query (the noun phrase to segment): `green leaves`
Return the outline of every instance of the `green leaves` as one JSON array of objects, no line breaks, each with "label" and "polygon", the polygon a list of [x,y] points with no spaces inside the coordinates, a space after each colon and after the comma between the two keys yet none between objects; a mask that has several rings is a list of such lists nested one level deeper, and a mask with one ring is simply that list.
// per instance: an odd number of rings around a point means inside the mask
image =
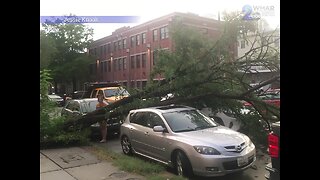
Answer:
[{"label": "green leaves", "polygon": [[89,64],[93,61],[92,57],[88,56],[85,51],[89,44],[93,42],[92,35],[93,37],[93,29],[86,26],[82,24],[43,24],[44,30],[40,30],[40,68],[48,68],[52,70],[52,77],[55,82],[69,82],[77,80],[80,81],[87,81],[89,77]]}]

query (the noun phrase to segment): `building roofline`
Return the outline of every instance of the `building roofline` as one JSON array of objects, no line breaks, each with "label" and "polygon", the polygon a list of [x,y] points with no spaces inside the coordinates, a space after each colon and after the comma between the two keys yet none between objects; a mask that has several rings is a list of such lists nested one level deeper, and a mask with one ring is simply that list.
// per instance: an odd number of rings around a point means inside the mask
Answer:
[{"label": "building roofline", "polygon": [[128,26],[124,26],[113,31],[112,34],[96,40],[93,43],[93,44],[98,43],[101,41],[103,41],[113,36],[119,30],[127,28],[127,29],[123,31],[119,31],[119,33],[126,33],[126,32],[134,30],[144,26],[146,26],[152,23],[159,21],[161,21],[167,18],[173,17],[178,15],[190,18],[205,20],[209,22],[214,22],[215,20],[218,24],[219,21],[218,20],[206,17],[203,17],[195,14],[189,13],[174,12],[154,19],[153,19],[138,25],[132,27]]}]

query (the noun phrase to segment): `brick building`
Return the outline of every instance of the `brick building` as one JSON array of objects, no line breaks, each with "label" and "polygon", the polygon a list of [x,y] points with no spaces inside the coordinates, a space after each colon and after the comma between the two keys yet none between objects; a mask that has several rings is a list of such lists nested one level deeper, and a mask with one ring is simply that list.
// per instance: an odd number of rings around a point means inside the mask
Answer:
[{"label": "brick building", "polygon": [[[156,64],[154,57],[156,50],[161,49],[173,50],[173,43],[169,33],[172,23],[178,19],[185,25],[196,27],[202,32],[210,37],[217,37],[221,34],[220,21],[192,14],[178,13],[173,13],[168,15],[161,17],[133,27],[123,27],[116,30],[110,35],[93,42],[89,48],[89,53],[96,56],[97,58],[95,62],[90,65],[90,70],[94,78],[92,81],[103,82],[118,82],[127,87],[128,88],[143,88],[146,84],[151,71]],[[163,78],[159,77],[154,80],[160,80]],[[234,51],[238,50],[235,46]]]}]

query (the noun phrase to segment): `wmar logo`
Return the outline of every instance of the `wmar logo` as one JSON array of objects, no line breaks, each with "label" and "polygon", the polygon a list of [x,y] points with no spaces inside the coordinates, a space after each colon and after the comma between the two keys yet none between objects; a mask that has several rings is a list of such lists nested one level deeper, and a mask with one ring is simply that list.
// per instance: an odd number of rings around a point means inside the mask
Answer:
[{"label": "wmar logo", "polygon": [[253,8],[249,5],[244,5],[246,6],[243,6],[242,11],[243,15],[244,13],[243,20],[258,20],[262,17],[261,16],[259,12],[253,12]]}]

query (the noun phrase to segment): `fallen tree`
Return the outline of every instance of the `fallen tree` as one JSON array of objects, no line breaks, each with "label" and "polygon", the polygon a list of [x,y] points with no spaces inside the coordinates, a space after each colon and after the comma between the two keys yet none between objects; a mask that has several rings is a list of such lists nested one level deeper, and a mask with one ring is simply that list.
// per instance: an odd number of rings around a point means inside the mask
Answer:
[{"label": "fallen tree", "polygon": [[[97,110],[86,115],[79,119],[70,120],[65,122],[63,129],[67,131],[77,129],[82,129],[104,119],[115,118],[122,119],[132,109],[154,106],[173,104],[183,104],[192,106],[198,108],[208,107],[215,110],[228,108],[238,112],[242,105],[242,101],[250,102],[263,119],[268,122],[271,115],[276,116],[280,119],[280,112],[279,108],[267,104],[257,97],[256,91],[262,87],[280,80],[279,51],[270,45],[276,40],[271,40],[270,37],[261,35],[252,42],[250,50],[243,56],[235,59],[230,49],[238,37],[241,26],[235,26],[239,20],[234,18],[225,22],[224,31],[219,39],[214,42],[200,34],[195,30],[191,28],[181,28],[182,23],[176,22],[172,27],[171,35],[175,43],[175,51],[173,52],[158,50],[156,54],[157,63],[150,77],[149,83],[143,91],[139,91],[126,98],[109,105],[103,109]],[[265,67],[275,74],[271,77],[258,85],[251,87],[246,75],[252,67],[257,65]],[[161,97],[165,96],[169,93],[173,93],[174,97],[165,101],[160,101]],[[166,78],[159,82],[151,81],[160,74]],[[256,47],[257,42],[262,38],[268,40]],[[266,114],[264,111],[271,112]],[[242,34],[244,38],[246,34]]]}]

